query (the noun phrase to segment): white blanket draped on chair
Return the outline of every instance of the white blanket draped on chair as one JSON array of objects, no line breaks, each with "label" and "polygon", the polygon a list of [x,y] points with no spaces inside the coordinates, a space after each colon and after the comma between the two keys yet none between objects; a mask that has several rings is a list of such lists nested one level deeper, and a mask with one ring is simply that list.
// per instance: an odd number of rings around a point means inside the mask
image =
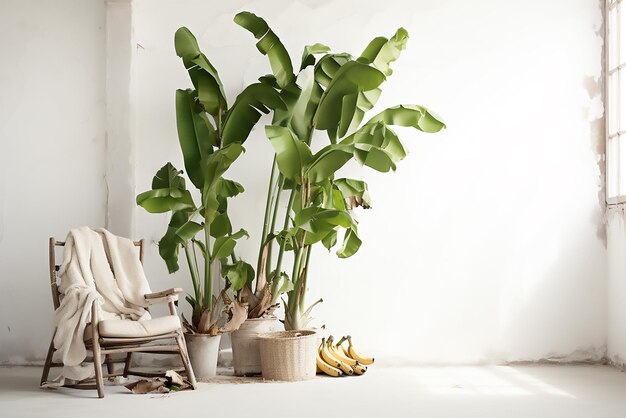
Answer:
[{"label": "white blanket draped on chair", "polygon": [[90,320],[92,304],[98,306],[99,320],[114,319],[144,320],[150,318],[144,295],[151,292],[133,242],[126,238],[116,236],[104,229],[93,230],[87,227],[70,230],[66,240],[62,265],[58,273],[58,284],[62,299],[54,318],[57,329],[54,341],[55,348],[61,353],[64,366],[61,376],[55,380],[58,384],[65,379],[81,380],[94,376],[93,364],[81,366],[87,355],[84,339],[85,329]]}]

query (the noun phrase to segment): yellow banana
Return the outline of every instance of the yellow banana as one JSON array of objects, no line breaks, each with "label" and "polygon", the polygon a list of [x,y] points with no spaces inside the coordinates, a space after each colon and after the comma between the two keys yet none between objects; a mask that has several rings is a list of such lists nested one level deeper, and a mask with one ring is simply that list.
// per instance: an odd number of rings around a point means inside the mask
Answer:
[{"label": "yellow banana", "polygon": [[334,377],[338,377],[343,375],[343,371],[330,365],[323,360],[320,355],[320,350],[317,351],[316,359],[316,363],[318,370],[330,376]]},{"label": "yellow banana", "polygon": [[344,363],[348,364],[349,366],[353,366],[357,364],[357,361],[350,357],[346,355],[341,347],[337,345],[333,345],[333,341],[332,337],[333,336],[329,337],[328,344],[333,355],[339,360]]},{"label": "yellow banana", "polygon": [[340,367],[340,361],[330,354],[327,349],[326,342],[325,338],[323,338],[321,344],[319,348],[319,353],[322,359],[328,364],[333,367],[338,368]]},{"label": "yellow banana", "polygon": [[365,357],[358,353],[358,352],[354,347],[352,343],[351,337],[348,337],[349,346],[348,347],[348,352],[351,358],[355,360],[359,363],[365,365],[369,365],[374,363],[374,358],[372,357]]},{"label": "yellow banana", "polygon": [[353,369],[355,374],[360,375],[364,374],[367,370],[367,367],[357,363],[356,365],[352,366]]},{"label": "yellow banana", "polygon": [[330,346],[327,341],[323,339],[322,341],[321,356],[328,364],[333,365],[334,368],[336,363],[337,367],[341,369],[344,373],[351,376],[354,372],[350,366],[339,359],[335,356],[331,350]]}]

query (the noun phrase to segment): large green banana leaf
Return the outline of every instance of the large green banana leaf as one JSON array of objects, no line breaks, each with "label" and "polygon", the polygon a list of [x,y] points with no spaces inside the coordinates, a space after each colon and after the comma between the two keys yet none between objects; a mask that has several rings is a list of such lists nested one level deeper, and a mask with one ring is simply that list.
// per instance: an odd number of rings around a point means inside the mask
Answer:
[{"label": "large green banana leaf", "polygon": [[364,181],[348,178],[342,178],[333,180],[333,185],[339,190],[345,200],[349,202],[350,209],[360,205],[364,208],[370,208],[371,204],[371,199],[369,194],[367,185]]},{"label": "large green banana leaf", "polygon": [[237,97],[234,104],[227,112],[223,122],[222,135],[222,147],[235,143],[244,143],[254,126],[260,118],[262,113],[268,113],[270,109],[286,109],[285,104],[276,90],[267,84],[259,82],[250,85],[243,90]]},{"label": "large green banana leaf", "polygon": [[305,46],[301,61],[300,71],[301,71],[308,66],[315,65],[316,60],[315,55],[328,52],[330,49],[329,47],[320,43],[316,43],[314,44]]},{"label": "large green banana leaf", "polygon": [[224,92],[223,86],[217,71],[201,51],[195,37],[187,27],[181,27],[176,31],[174,41],[177,55],[183,59],[183,62],[198,93],[199,100],[209,114],[216,116],[225,111],[227,107],[226,96]]},{"label": "large green banana leaf", "polygon": [[217,139],[216,133],[213,127],[206,118],[203,112],[199,113],[196,111],[195,98],[193,90],[176,90],[176,116],[178,136],[183,156],[185,166],[189,178],[196,187],[202,189],[204,180],[200,161],[213,151],[213,145],[216,145]]},{"label": "large green banana leaf", "polygon": [[349,131],[353,131],[357,129],[366,113],[374,107],[380,96],[382,91],[378,88],[367,91],[360,91],[357,93],[344,96],[342,104],[340,122],[338,132],[338,137],[344,137]]},{"label": "large green banana leaf", "polygon": [[409,104],[395,106],[384,110],[375,116],[366,123],[369,124],[376,122],[382,122],[388,125],[392,125],[408,127],[412,127],[424,132],[431,133],[435,133],[446,127],[441,117],[430,110],[422,106]]},{"label": "large green banana leaf", "polygon": [[387,76],[392,75],[392,70],[389,65],[397,59],[405,48],[409,37],[407,31],[403,28],[399,28],[390,39],[383,37],[378,37],[371,41],[357,60],[366,64],[371,64]]},{"label": "large green banana leaf", "polygon": [[239,259],[237,262],[231,265],[225,264],[222,267],[222,271],[230,285],[230,289],[235,292],[237,292],[242,289],[246,284],[250,286],[255,277],[254,268],[249,264]]},{"label": "large green banana leaf", "polygon": [[[345,96],[358,95],[358,93],[375,89],[385,80],[384,74],[378,70],[365,64],[354,61],[349,61],[339,68],[327,89],[322,96],[315,118],[315,128],[322,130],[326,130],[331,134],[336,134],[342,117],[342,109]],[[350,120],[352,120],[353,115],[350,115]]]},{"label": "large green banana leaf", "polygon": [[311,183],[318,183],[327,180],[333,176],[335,172],[348,162],[353,156],[354,149],[353,146],[341,144],[331,144],[322,149],[313,156],[312,161],[306,169],[305,176],[309,179]]},{"label": "large green banana leaf", "polygon": [[315,66],[315,81],[325,88],[328,88],[332,80],[339,69],[339,68],[352,59],[351,55],[347,53],[340,53],[338,54],[327,54],[322,57]]},{"label": "large green banana leaf", "polygon": [[155,174],[152,183],[152,190],[144,192],[138,195],[135,202],[151,213],[162,213],[170,211],[176,211],[195,210],[195,205],[191,196],[185,185],[185,181],[178,170],[169,162]]},{"label": "large green banana leaf", "polygon": [[303,142],[297,139],[294,133],[287,127],[269,125],[265,127],[266,135],[270,141],[276,154],[277,164],[280,171],[286,178],[299,182],[304,173],[304,169],[311,163],[313,156],[309,147]]},{"label": "large green banana leaf", "polygon": [[169,224],[165,234],[158,243],[160,255],[166,263],[169,273],[171,274],[179,269],[178,260],[179,246],[187,243],[202,229],[202,225],[192,221],[188,212],[178,211],[173,213]]},{"label": "large green banana leaf", "polygon": [[219,213],[219,203],[218,196],[225,197],[220,194],[223,190],[218,186],[223,185],[221,177],[237,158],[244,152],[244,147],[237,143],[234,143],[222,148],[207,156],[204,162],[203,168],[204,180],[204,186],[202,190],[202,197],[203,201],[205,222],[212,223]]},{"label": "large green banana leaf", "polygon": [[313,128],[313,120],[323,93],[322,87],[315,81],[314,71],[304,70],[299,74],[298,81],[302,80],[304,86],[298,99],[294,104],[292,114],[297,116],[290,119],[290,126],[299,139],[309,142]]},{"label": "large green banana leaf", "polygon": [[248,12],[240,12],[235,16],[234,20],[237,24],[251,32],[258,41],[256,45],[258,50],[263,54],[268,56],[272,71],[276,78],[278,85],[283,88],[290,84],[294,79],[292,62],[286,49],[278,37],[269,27],[265,20],[255,14]]},{"label": "large green banana leaf", "polygon": [[350,228],[346,229],[342,246],[336,253],[339,258],[346,258],[350,257],[356,253],[361,246],[362,242],[358,236],[355,227]]},{"label": "large green banana leaf", "polygon": [[218,260],[228,258],[232,253],[236,245],[236,241],[244,236],[249,237],[249,234],[244,229],[240,229],[237,233],[233,234],[233,235],[220,237],[215,240],[211,257],[211,260]]},{"label": "large green banana leaf", "polygon": [[306,231],[304,243],[310,245],[320,241],[327,237],[331,231],[338,227],[348,228],[354,225],[354,221],[348,212],[339,210],[322,208],[313,206],[304,209],[296,213],[294,220],[296,228]]}]

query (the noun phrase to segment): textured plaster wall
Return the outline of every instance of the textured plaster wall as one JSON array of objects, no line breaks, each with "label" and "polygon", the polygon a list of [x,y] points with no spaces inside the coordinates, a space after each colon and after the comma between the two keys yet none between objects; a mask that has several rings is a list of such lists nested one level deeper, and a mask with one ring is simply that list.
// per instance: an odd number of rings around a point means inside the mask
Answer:
[{"label": "textured plaster wall", "polygon": [[[388,364],[554,359],[599,360],[606,351],[606,274],[601,175],[602,134],[602,8],[598,0],[505,2],[501,1],[405,1],[268,1],[264,2],[134,1],[134,25],[137,48],[134,108],[137,192],[148,188],[154,172],[167,160],[182,168],[176,136],[173,102],[175,89],[191,85],[173,50],[173,32],[184,24],[198,36],[202,47],[219,71],[231,101],[243,85],[270,71],[265,58],[259,55],[249,34],[231,22],[236,11],[249,10],[266,17],[294,57],[299,57],[304,45],[322,41],[337,50],[358,53],[375,35],[390,35],[400,25],[407,28],[412,38],[384,88],[378,108],[408,101],[428,105],[444,116],[450,129],[434,137],[403,130],[402,136],[410,154],[393,176],[353,168],[344,173],[367,178],[375,209],[358,214],[363,245],[357,256],[341,261],[321,250],[315,251],[310,283],[310,299],[325,298],[315,313],[317,326],[324,324],[335,334],[350,333]],[[232,203],[234,225],[249,230],[253,237],[241,246],[243,256],[255,261],[271,151],[260,127],[247,141],[247,152],[229,175],[244,184],[248,192]],[[147,269],[154,281],[165,286],[175,283],[188,286],[186,271],[169,278],[153,244],[147,254]],[[157,241],[163,233],[167,219],[135,210],[136,234]]]},{"label": "textured plaster wall", "polygon": [[106,194],[104,175],[105,125],[105,6],[103,1],[89,0],[26,1],[3,0],[0,4],[0,160],[0,296],[0,363],[20,363],[41,360],[45,355],[52,331],[52,303],[49,288],[47,238],[51,236],[63,238],[71,227],[82,225],[104,226]]}]

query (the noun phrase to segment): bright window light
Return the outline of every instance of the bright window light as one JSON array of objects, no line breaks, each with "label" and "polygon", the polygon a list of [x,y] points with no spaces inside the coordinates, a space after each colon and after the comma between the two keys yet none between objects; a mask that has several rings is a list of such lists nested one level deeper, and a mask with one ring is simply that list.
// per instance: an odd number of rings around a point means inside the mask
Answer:
[{"label": "bright window light", "polygon": [[626,3],[622,0],[607,0],[606,15],[606,97],[606,131],[607,135],[606,164],[607,192],[607,200],[609,204],[626,203],[626,68]]}]

